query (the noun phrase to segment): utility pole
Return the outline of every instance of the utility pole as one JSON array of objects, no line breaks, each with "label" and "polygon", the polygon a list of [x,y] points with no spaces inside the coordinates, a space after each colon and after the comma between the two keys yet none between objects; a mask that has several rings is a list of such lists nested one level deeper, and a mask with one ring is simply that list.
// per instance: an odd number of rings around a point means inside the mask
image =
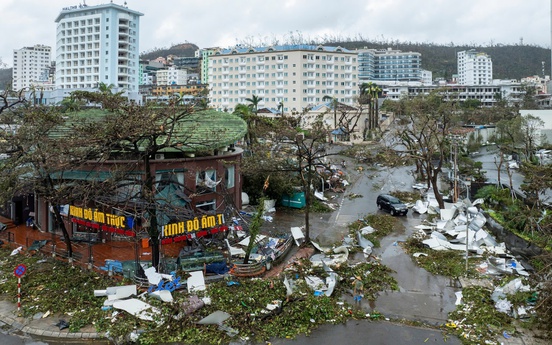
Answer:
[{"label": "utility pole", "polygon": [[458,143],[455,139],[454,139],[454,178],[453,203],[456,203],[458,198],[458,188],[457,183],[458,185],[457,163]]}]

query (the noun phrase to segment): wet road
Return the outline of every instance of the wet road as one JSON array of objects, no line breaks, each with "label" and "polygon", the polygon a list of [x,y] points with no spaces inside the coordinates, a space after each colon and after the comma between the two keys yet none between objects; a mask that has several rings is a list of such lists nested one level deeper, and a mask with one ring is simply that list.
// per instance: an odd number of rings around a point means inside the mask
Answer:
[{"label": "wet road", "polygon": [[349,344],[354,345],[360,344],[381,345],[412,344],[441,344],[458,345],[462,343],[457,338],[444,336],[440,331],[429,329],[385,322],[357,321],[353,320],[344,325],[324,325],[308,336],[301,336],[294,340],[277,340],[271,341],[271,345],[288,345],[292,344],[311,345]]}]

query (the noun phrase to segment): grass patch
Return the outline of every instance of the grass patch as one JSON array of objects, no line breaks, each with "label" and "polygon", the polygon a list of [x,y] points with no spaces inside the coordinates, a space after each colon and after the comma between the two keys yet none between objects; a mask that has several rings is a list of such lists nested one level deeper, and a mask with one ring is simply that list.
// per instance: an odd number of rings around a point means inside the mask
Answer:
[{"label": "grass patch", "polygon": [[373,214],[365,216],[363,219],[354,222],[348,225],[349,232],[352,237],[356,239],[356,232],[362,228],[369,225],[375,229],[374,233],[363,235],[363,236],[374,244],[375,247],[380,247],[380,239],[388,235],[394,231],[399,225],[398,220],[394,217],[387,214]]}]

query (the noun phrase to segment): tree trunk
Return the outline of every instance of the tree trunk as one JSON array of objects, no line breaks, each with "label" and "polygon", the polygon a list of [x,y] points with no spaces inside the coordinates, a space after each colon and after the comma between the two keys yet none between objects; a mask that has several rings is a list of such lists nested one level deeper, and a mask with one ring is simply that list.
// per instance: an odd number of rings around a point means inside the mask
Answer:
[{"label": "tree trunk", "polygon": [[495,165],[497,168],[497,177],[498,185],[501,189],[502,188],[501,181],[501,169],[503,162],[503,156],[501,152],[500,155],[500,160],[498,164],[495,157]]},{"label": "tree trunk", "polygon": [[440,192],[439,191],[437,183],[439,174],[438,173],[434,171],[430,171],[428,167],[427,176],[428,174],[428,179],[430,182],[432,186],[435,197],[438,203],[440,209],[444,209],[444,201],[442,196]]},{"label": "tree trunk", "polygon": [[256,242],[257,235],[259,234],[262,223],[262,217],[264,210],[265,202],[265,198],[263,195],[260,199],[259,204],[257,208],[257,211],[252,220],[251,224],[249,228],[250,239],[246,251],[245,257],[243,263],[248,264],[250,257],[252,251]]},{"label": "tree trunk", "polygon": [[[59,209],[59,205],[55,204],[57,205],[52,205],[53,207],[55,218],[57,223],[61,229],[64,237],[64,241],[67,247],[67,253],[69,258],[72,258],[72,246],[70,237],[66,228]],[[45,184],[46,182],[48,185],[47,190],[54,190],[55,186],[53,181],[50,175],[48,173]]]},{"label": "tree trunk", "polygon": [[54,213],[56,220],[57,223],[61,229],[64,237],[64,243],[66,244],[67,250],[67,254],[68,258],[72,258],[73,257],[73,253],[72,248],[71,239],[69,235],[64,222],[61,216],[59,209],[59,205],[56,205],[52,208],[54,209]]},{"label": "tree trunk", "polygon": [[378,128],[379,120],[379,110],[378,99],[376,96],[375,100],[375,104],[373,118],[374,123],[373,124],[373,128]]},{"label": "tree trunk", "polygon": [[150,237],[152,256],[152,265],[159,272],[160,254],[160,245],[159,232],[157,218],[157,202],[156,202],[152,175],[149,156],[150,153],[146,152],[143,157],[145,176],[144,192],[146,201],[148,203],[147,212],[149,216],[149,221],[150,225],[148,229],[148,234]]}]

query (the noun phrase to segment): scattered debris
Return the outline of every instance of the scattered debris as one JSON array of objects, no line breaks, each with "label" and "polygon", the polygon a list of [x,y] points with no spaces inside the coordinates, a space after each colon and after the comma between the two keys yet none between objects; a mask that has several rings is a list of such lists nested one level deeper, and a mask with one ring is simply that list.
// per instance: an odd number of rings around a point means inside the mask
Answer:
[{"label": "scattered debris", "polygon": [[56,326],[60,329],[58,330],[62,330],[64,329],[69,328],[69,323],[66,321],[62,319],[58,321],[55,325]]},{"label": "scattered debris", "polygon": [[123,310],[136,317],[142,320],[149,321],[154,321],[154,316],[160,314],[160,310],[151,306],[151,305],[138,299],[132,298],[131,299],[121,300],[116,300],[113,304],[113,308]]},{"label": "scattered debris", "polygon": [[23,247],[21,246],[15,249],[11,252],[10,256],[14,256],[18,254],[22,251],[23,251]]}]

